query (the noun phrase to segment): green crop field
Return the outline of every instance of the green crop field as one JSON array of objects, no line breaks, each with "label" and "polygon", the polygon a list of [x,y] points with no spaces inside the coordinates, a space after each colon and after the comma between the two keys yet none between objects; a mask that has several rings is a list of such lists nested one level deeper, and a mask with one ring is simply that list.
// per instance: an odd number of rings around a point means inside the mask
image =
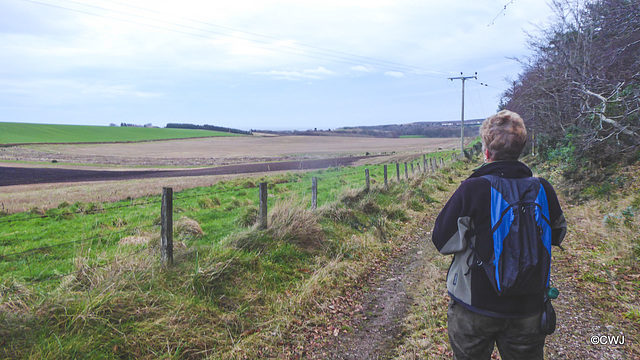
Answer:
[{"label": "green crop field", "polygon": [[149,128],[98,126],[37,124],[19,123],[0,122],[0,144],[47,143],[124,142],[128,142],[193,138],[219,136],[240,136],[235,134],[211,131],[183,129]]},{"label": "green crop field", "polygon": [[421,135],[400,135],[399,138],[424,138],[427,136]]}]

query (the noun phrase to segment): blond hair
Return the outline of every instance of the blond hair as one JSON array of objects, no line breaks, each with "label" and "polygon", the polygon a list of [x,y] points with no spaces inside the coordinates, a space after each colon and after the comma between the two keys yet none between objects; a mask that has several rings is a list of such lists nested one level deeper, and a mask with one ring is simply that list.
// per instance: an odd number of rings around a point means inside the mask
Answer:
[{"label": "blond hair", "polygon": [[486,119],[482,124],[480,128],[480,134],[483,147],[484,150],[489,150],[490,156],[492,160],[517,160],[522,152],[527,140],[527,132],[522,118],[517,113],[507,110],[503,110]]}]

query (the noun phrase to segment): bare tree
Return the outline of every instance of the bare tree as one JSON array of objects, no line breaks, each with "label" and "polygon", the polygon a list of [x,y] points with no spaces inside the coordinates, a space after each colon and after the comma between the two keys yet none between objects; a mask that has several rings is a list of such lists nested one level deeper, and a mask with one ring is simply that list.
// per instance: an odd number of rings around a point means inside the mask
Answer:
[{"label": "bare tree", "polygon": [[530,37],[529,47],[534,51],[532,56],[522,61],[524,70],[503,95],[502,106],[519,112],[529,120],[529,126],[535,129],[537,134],[542,134],[547,146],[554,147],[563,142],[569,133],[576,153],[590,161],[604,163],[627,158],[636,160],[640,146],[640,0],[553,0],[551,4],[556,14],[556,21],[536,37]]}]

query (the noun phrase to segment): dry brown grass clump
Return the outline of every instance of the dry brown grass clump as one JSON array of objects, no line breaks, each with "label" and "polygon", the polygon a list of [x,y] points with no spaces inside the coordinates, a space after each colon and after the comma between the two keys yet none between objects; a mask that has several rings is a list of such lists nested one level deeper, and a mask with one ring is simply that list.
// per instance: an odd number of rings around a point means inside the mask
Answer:
[{"label": "dry brown grass clump", "polygon": [[28,303],[32,300],[34,293],[24,285],[14,280],[0,284],[0,314],[26,314],[29,308]]},{"label": "dry brown grass clump", "polygon": [[352,209],[343,207],[337,202],[333,202],[331,203],[325,204],[317,209],[318,214],[319,214],[323,217],[330,219],[335,222],[353,222],[357,220],[356,214]]},{"label": "dry brown grass clump", "polygon": [[297,201],[293,199],[278,201],[271,212],[269,222],[269,229],[274,239],[282,239],[290,242],[306,250],[318,249],[322,244],[325,237],[324,232],[319,222],[319,215]]},{"label": "dry brown grass clump", "polygon": [[147,236],[141,236],[137,235],[139,236],[131,236],[123,237],[119,242],[120,245],[140,245],[149,243],[151,241],[151,237]]},{"label": "dry brown grass clump", "polygon": [[177,235],[182,236],[198,237],[204,235],[204,233],[197,221],[194,220],[184,216],[174,223],[174,230]]}]

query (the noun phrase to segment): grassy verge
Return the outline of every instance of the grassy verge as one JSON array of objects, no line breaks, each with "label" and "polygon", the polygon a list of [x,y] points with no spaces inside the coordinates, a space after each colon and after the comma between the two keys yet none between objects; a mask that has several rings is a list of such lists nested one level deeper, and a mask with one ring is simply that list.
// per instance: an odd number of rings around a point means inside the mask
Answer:
[{"label": "grassy verge", "polygon": [[146,141],[191,138],[221,136],[239,136],[234,134],[219,132],[199,130],[125,127],[69,125],[60,125],[17,123],[11,123],[1,122],[0,127],[0,144],[50,143],[122,142]]},{"label": "grassy verge", "polygon": [[[78,203],[64,202],[49,210],[34,208],[26,213],[0,216],[0,275],[0,340],[2,356],[12,358],[165,358],[180,359],[293,358],[303,355],[318,334],[330,334],[337,330],[326,327],[331,302],[343,297],[349,287],[358,286],[369,271],[391,254],[409,217],[407,209],[422,211],[434,201],[430,194],[442,187],[442,179],[437,177],[399,183],[391,181],[388,189],[383,186],[382,165],[370,166],[372,189],[364,192],[364,167],[338,169],[218,182],[211,187],[190,189],[177,192],[174,199],[175,263],[168,267],[160,264],[158,244],[159,197],[153,196],[112,203]],[[261,230],[254,227],[257,210],[257,182],[269,182],[269,229]],[[309,210],[311,176],[319,178],[319,209]]]}]

